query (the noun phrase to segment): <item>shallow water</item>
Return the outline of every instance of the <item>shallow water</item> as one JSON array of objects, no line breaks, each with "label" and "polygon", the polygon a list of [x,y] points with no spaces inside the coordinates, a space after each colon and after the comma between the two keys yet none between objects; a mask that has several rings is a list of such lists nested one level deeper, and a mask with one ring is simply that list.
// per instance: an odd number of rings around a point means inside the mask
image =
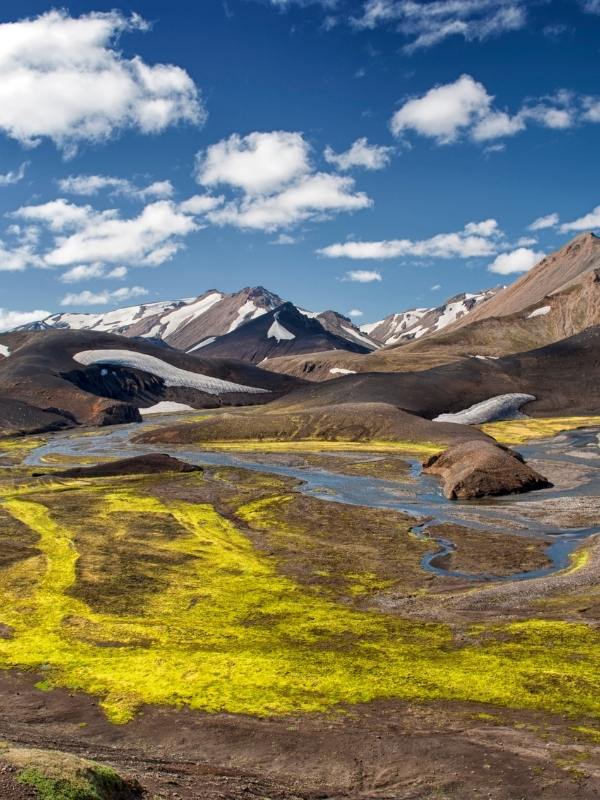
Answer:
[{"label": "shallow water", "polygon": [[[469,502],[448,501],[443,495],[438,480],[423,474],[418,460],[411,460],[411,482],[404,484],[366,476],[344,475],[318,468],[254,462],[250,458],[229,452],[212,452],[180,445],[150,445],[130,442],[144,427],[157,425],[155,419],[146,423],[103,428],[91,433],[71,432],[52,435],[48,442],[28,455],[26,464],[42,466],[47,455],[124,458],[154,452],[166,453],[193,464],[238,467],[295,478],[301,481],[299,491],[326,501],[405,512],[418,520],[412,533],[432,542],[432,551],[423,557],[422,568],[435,574],[477,581],[527,580],[551,574],[569,566],[571,554],[581,540],[600,531],[600,509],[596,526],[588,528],[566,528],[554,527],[528,517],[518,507],[530,500],[600,495],[600,445],[598,429],[577,430],[546,440],[520,446],[518,450],[527,459],[591,467],[588,478],[572,489],[548,489],[529,494]],[[428,529],[444,523],[460,525],[474,529],[483,535],[487,532],[511,533],[543,538],[548,544],[546,552],[551,563],[548,567],[515,574],[507,577],[451,571],[438,564],[442,558],[453,551],[453,542],[437,537],[429,538]],[[171,414],[169,423],[177,422],[179,418]]]}]

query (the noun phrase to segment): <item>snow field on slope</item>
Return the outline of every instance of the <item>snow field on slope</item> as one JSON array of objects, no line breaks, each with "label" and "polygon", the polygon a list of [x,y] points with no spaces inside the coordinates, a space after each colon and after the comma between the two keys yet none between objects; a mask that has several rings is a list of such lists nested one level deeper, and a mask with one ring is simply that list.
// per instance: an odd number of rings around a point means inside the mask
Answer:
[{"label": "snow field on slope", "polygon": [[502,419],[508,419],[517,415],[521,407],[527,403],[536,400],[535,396],[527,394],[511,393],[493,397],[472,406],[460,412],[442,414],[434,418],[433,422],[450,422],[465,425],[473,425],[482,424]]},{"label": "snow field on slope", "polygon": [[153,356],[128,350],[99,349],[79,352],[72,357],[75,361],[86,366],[97,364],[105,364],[126,367],[146,372],[162,379],[166,386],[173,387],[177,386],[196,389],[207,394],[218,395],[232,392],[263,393],[269,391],[262,388],[247,386],[178,368],[164,361]]}]

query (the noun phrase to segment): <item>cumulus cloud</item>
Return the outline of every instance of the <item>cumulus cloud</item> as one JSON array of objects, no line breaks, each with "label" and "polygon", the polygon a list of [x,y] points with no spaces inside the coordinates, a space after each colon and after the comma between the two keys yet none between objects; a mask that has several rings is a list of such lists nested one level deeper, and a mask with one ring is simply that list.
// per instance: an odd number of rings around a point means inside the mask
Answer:
[{"label": "cumulus cloud", "polygon": [[342,279],[344,281],[363,283],[377,282],[382,281],[382,277],[381,273],[377,271],[361,270],[351,270],[346,272]]},{"label": "cumulus cloud", "polygon": [[563,232],[577,232],[600,228],[600,206],[597,206],[589,213],[571,222],[563,224],[560,229]]},{"label": "cumulus cloud", "polygon": [[453,36],[459,36],[468,41],[480,41],[523,28],[527,23],[526,0],[435,0],[426,3],[413,0],[366,0],[361,16],[353,21],[356,26],[372,30],[382,24],[392,24],[408,41],[404,49],[408,52],[431,47]]},{"label": "cumulus cloud", "polygon": [[527,129],[528,125],[535,124],[552,130],[564,130],[585,122],[600,122],[600,100],[592,97],[580,97],[569,91],[561,90],[554,95],[525,102],[514,114],[494,107],[494,96],[490,94],[482,83],[476,81],[472,76],[465,74],[452,83],[436,86],[421,96],[409,99],[394,114],[390,122],[392,133],[399,138],[410,132],[435,140],[437,144],[448,145],[465,138],[478,143],[486,143],[513,136]]},{"label": "cumulus cloud", "polygon": [[364,192],[354,192],[354,181],[350,178],[322,173],[304,176],[281,192],[270,195],[255,196],[246,196],[239,202],[228,203],[221,209],[211,212],[207,216],[210,221],[218,225],[230,224],[241,228],[272,231],[312,219],[324,218],[328,215],[335,212],[359,210],[370,206],[372,202]]},{"label": "cumulus cloud", "polygon": [[97,212],[90,205],[80,206],[69,202],[63,198],[36,205],[23,206],[10,214],[11,217],[37,223],[42,223],[55,232],[77,228],[84,225],[99,223],[104,219],[108,219],[116,216],[116,210]]},{"label": "cumulus cloud", "polygon": [[[90,277],[100,277],[100,271],[111,266],[157,266],[167,261],[183,247],[183,238],[200,228],[199,216],[219,204],[220,199],[197,195],[178,204],[170,200],[160,200],[147,204],[138,215],[123,219],[118,209],[96,210],[90,204],[78,205],[61,198],[41,204],[21,207],[10,214],[14,218],[36,223],[47,234],[43,248],[26,242],[12,251],[24,261],[36,266],[57,267],[88,267]],[[23,235],[19,225],[11,227]],[[110,277],[123,277],[112,273]]]},{"label": "cumulus cloud", "polygon": [[215,225],[231,225],[244,229],[274,231],[310,220],[322,219],[334,213],[356,210],[368,207],[373,203],[363,192],[356,192],[353,178],[314,171],[310,161],[310,147],[302,135],[296,132],[275,131],[263,133],[254,132],[242,138],[236,134],[212,146],[197,155],[196,177],[199,183],[208,187],[218,185],[228,187],[230,196],[222,199],[218,207],[207,212],[206,218]]},{"label": "cumulus cloud", "polygon": [[330,258],[338,258],[342,257],[359,260],[381,260],[404,257],[429,258],[462,258],[483,257],[495,254],[498,249],[497,239],[503,236],[495,220],[487,220],[477,223],[468,223],[461,232],[436,235],[428,239],[415,241],[408,239],[373,241],[350,241],[330,245],[317,251],[321,255]]},{"label": "cumulus cloud", "polygon": [[552,228],[558,225],[560,218],[558,213],[552,213],[538,218],[528,226],[528,230],[533,231],[537,231]]},{"label": "cumulus cloud", "polygon": [[61,306],[84,306],[105,305],[113,301],[124,301],[148,295],[148,290],[140,286],[134,286],[132,287],[125,287],[112,291],[93,292],[89,290],[85,290],[79,293],[70,293],[64,296],[61,301]]},{"label": "cumulus cloud", "polygon": [[81,142],[102,141],[127,128],[132,128],[146,134],[159,132],[178,122],[202,123],[206,115],[196,86],[186,71],[177,66],[164,64],[149,65],[138,56],[128,59],[115,46],[119,36],[128,31],[149,29],[138,14],[127,17],[116,11],[104,13],[94,12],[73,18],[66,11],[52,10],[30,19],[0,24],[0,131],[27,146],[33,146],[48,137],[69,156]]},{"label": "cumulus cloud", "polygon": [[587,13],[596,14],[600,14],[600,0],[582,0],[581,5],[583,10]]},{"label": "cumulus cloud", "polygon": [[351,318],[359,318],[363,316],[364,316],[364,314],[362,310],[354,308],[349,311],[347,315]]},{"label": "cumulus cloud", "polygon": [[356,140],[347,151],[340,153],[336,153],[329,145],[324,152],[325,161],[332,164],[339,170],[346,171],[355,167],[362,167],[368,170],[379,170],[384,168],[389,164],[393,148],[384,146],[369,144],[366,136]]},{"label": "cumulus cloud", "polygon": [[75,266],[68,270],[60,276],[60,280],[64,283],[76,283],[84,280],[93,279],[122,279],[126,277],[127,273],[127,268],[122,266],[113,268],[108,270],[101,264],[92,264],[88,265],[81,265]]},{"label": "cumulus cloud", "polygon": [[17,170],[8,172],[0,175],[0,187],[16,184],[24,178],[26,170],[30,162],[23,162]]},{"label": "cumulus cloud", "polygon": [[196,159],[196,175],[199,183],[208,186],[226,184],[240,188],[249,194],[258,194],[275,191],[310,171],[309,156],[309,146],[300,133],[281,131],[263,132],[254,132],[244,137],[235,134],[209,147],[206,151],[198,153]]},{"label": "cumulus cloud", "polygon": [[0,271],[22,271],[31,266],[36,267],[43,267],[43,261],[36,252],[32,244],[25,243],[21,243],[13,247],[6,246],[4,242],[0,239]]},{"label": "cumulus cloud", "polygon": [[525,272],[529,271],[541,261],[545,255],[543,252],[537,252],[530,249],[521,247],[511,252],[499,254],[488,268],[490,272],[503,275]]},{"label": "cumulus cloud", "polygon": [[69,236],[58,240],[55,247],[44,257],[50,266],[67,266],[72,264],[96,262],[107,263],[124,262],[128,264],[144,266],[156,266],[170,259],[182,246],[180,239],[198,227],[192,216],[181,212],[172,201],[157,201],[146,206],[138,216],[128,219],[111,216],[98,220],[96,214],[92,214],[90,220],[83,223],[80,228]]},{"label": "cumulus cloud", "polygon": [[49,316],[50,312],[45,310],[23,311],[17,311],[0,308],[0,331],[10,330],[17,327],[41,320]]},{"label": "cumulus cloud", "polygon": [[136,186],[129,180],[112,176],[98,175],[76,175],[58,180],[59,188],[65,193],[83,196],[93,196],[106,189],[115,195],[121,195],[145,201],[152,198],[159,199],[170,198],[174,192],[173,186],[169,180],[157,181],[152,183],[145,187],[140,188]]}]

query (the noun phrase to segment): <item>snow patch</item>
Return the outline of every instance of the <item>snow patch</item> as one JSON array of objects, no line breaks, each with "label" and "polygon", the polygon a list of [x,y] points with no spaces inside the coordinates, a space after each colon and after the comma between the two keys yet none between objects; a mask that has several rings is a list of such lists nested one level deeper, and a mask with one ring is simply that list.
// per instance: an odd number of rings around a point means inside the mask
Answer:
[{"label": "snow patch", "polygon": [[8,346],[0,344],[0,355],[4,356],[6,358],[10,356],[10,349]]},{"label": "snow patch", "polygon": [[205,339],[188,350],[187,353],[191,353],[210,344],[211,344],[215,341],[217,337],[209,337]]},{"label": "snow patch", "polygon": [[267,313],[268,309],[259,307],[252,300],[247,300],[238,310],[237,315],[229,327],[228,332],[232,332],[245,322],[252,320]]},{"label": "snow patch", "polygon": [[373,349],[374,343],[367,337],[362,335],[355,330],[349,327],[343,325],[341,326],[344,331],[355,339],[361,342],[370,349]]},{"label": "snow patch", "polygon": [[166,338],[174,334],[189,322],[201,316],[220,301],[223,296],[220,292],[213,292],[207,296],[173,311],[162,318],[161,322],[164,326],[162,337]]},{"label": "snow patch", "polygon": [[520,416],[519,411],[524,404],[537,400],[535,396],[527,394],[511,393],[493,397],[472,406],[460,412],[442,414],[434,418],[433,422],[450,422],[465,425],[476,425],[498,420],[514,418]]},{"label": "snow patch", "polygon": [[551,310],[551,306],[544,306],[535,310],[528,315],[526,319],[530,319],[538,317],[547,315]]},{"label": "snow patch", "polygon": [[296,338],[295,335],[282,326],[279,322],[276,315],[275,318],[267,333],[267,338],[275,338],[279,344],[283,340],[292,340]]},{"label": "snow patch", "polygon": [[139,411],[142,416],[147,416],[157,414],[182,413],[185,412],[193,412],[198,410],[188,405],[172,401],[162,401],[148,408],[140,408]]},{"label": "snow patch", "polygon": [[328,371],[332,374],[348,375],[349,374],[356,374],[356,371],[342,368],[332,368]]},{"label": "snow patch", "polygon": [[95,364],[106,364],[131,368],[146,372],[162,379],[166,386],[178,386],[196,389],[207,394],[216,395],[233,392],[258,393],[264,393],[268,391],[261,388],[247,386],[178,368],[156,357],[128,350],[105,349],[83,351],[74,355],[73,359],[77,362],[87,366]]}]

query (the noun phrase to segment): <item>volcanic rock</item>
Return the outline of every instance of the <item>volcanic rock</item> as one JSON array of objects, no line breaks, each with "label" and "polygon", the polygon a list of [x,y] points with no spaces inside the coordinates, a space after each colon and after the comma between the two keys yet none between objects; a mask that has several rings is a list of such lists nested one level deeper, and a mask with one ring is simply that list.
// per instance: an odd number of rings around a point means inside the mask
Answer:
[{"label": "volcanic rock", "polygon": [[520,455],[509,449],[492,442],[478,440],[458,444],[438,455],[431,456],[423,465],[425,473],[442,477],[444,495],[451,500],[464,500],[520,493],[546,488],[552,485],[547,479],[525,463]]},{"label": "volcanic rock", "polygon": [[63,477],[71,478],[102,477],[142,474],[203,472],[202,467],[184,462],[165,454],[156,453],[133,457],[87,467],[80,467],[70,468],[54,474]]}]

